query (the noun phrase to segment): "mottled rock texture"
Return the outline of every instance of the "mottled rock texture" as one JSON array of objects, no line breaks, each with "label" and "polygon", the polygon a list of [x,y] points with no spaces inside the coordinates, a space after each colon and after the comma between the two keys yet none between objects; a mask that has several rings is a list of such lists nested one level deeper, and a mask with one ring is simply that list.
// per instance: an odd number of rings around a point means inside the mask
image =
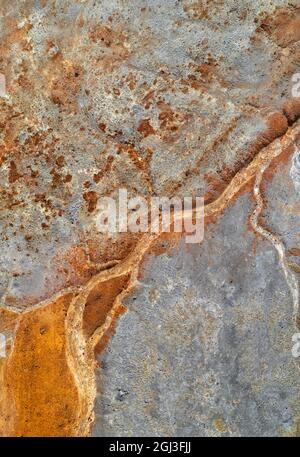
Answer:
[{"label": "mottled rock texture", "polygon": [[[300,434],[299,359],[292,356],[292,337],[300,321],[298,311],[298,286],[300,267],[298,153],[300,149],[300,98],[292,97],[292,76],[300,70],[300,6],[298,1],[236,0],[221,1],[171,0],[56,0],[0,0],[0,73],[6,76],[6,94],[0,97],[0,251],[0,332],[6,336],[6,356],[0,359],[0,434],[4,436],[130,436],[134,435],[177,436],[291,436]],[[109,236],[100,233],[96,224],[99,198],[106,196],[116,197],[120,188],[127,188],[129,196],[205,197],[205,236],[202,243],[188,245],[180,234],[117,233]]]}]

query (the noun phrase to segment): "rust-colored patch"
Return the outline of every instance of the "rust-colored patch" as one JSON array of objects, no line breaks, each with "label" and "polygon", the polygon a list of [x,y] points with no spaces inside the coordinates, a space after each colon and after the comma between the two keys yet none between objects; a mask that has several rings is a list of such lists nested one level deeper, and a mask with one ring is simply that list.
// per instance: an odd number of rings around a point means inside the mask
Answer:
[{"label": "rust-colored patch", "polygon": [[61,60],[55,60],[55,65],[49,63],[49,67],[44,69],[44,76],[51,81],[50,88],[51,86],[51,94],[53,102],[61,107],[66,109],[71,112],[76,112],[77,108],[77,96],[80,90],[82,81],[82,69],[72,63]]},{"label": "rust-colored patch", "polygon": [[129,280],[129,275],[128,274],[114,278],[96,285],[94,289],[90,293],[87,299],[83,319],[83,327],[86,337],[90,337],[97,328],[104,324],[108,313],[112,307],[116,298],[128,284]]},{"label": "rust-colored patch", "polygon": [[90,191],[83,194],[84,201],[85,200],[87,203],[88,208],[88,212],[91,213],[95,211],[97,205],[98,197],[97,192],[93,191]]},{"label": "rust-colored patch", "polygon": [[113,30],[109,25],[103,25],[98,24],[91,28],[89,33],[89,37],[91,41],[98,44],[103,46],[104,50],[101,60],[99,59],[99,64],[102,69],[107,71],[110,70],[127,58],[129,57],[130,53],[126,46],[126,34],[122,31]]},{"label": "rust-colored patch", "polygon": [[138,241],[141,237],[141,233],[131,233],[120,233],[117,241],[108,243],[104,240],[105,241],[99,243],[97,240],[89,239],[87,241],[87,245],[89,249],[89,255],[92,262],[107,262],[113,260],[111,259],[120,260],[125,259],[129,253],[133,250]]},{"label": "rust-colored patch", "polygon": [[271,114],[268,117],[266,121],[267,125],[268,128],[264,134],[264,137],[268,143],[267,144],[271,143],[273,141],[277,138],[283,136],[286,132],[288,128],[288,125],[287,120],[283,113],[279,112],[275,112]]},{"label": "rust-colored patch", "polygon": [[96,172],[93,176],[93,179],[95,183],[99,183],[102,178],[111,171],[112,165],[114,161],[114,157],[113,156],[109,156],[103,169],[97,173]]},{"label": "rust-colored patch", "polygon": [[275,14],[266,18],[261,24],[261,28],[266,31],[272,36],[279,46],[285,47],[290,45],[300,40],[300,8],[292,8],[290,9],[278,9]]},{"label": "rust-colored patch", "polygon": [[[206,206],[211,203],[217,199],[227,187],[230,181],[230,177],[232,174],[232,170],[228,169],[224,169],[222,173],[223,178],[216,176],[208,176],[210,175],[205,176],[206,181],[210,186],[210,190],[204,194],[204,202]],[[253,185],[253,179],[245,183],[236,194],[234,198],[233,196],[232,203],[233,203],[242,195],[246,193],[251,192]]]},{"label": "rust-colored patch", "polygon": [[20,316],[18,328],[16,330],[13,350],[6,364],[4,376],[7,397],[13,406],[13,418],[8,418],[13,424],[13,429],[9,430],[4,426],[1,431],[1,435],[20,436],[71,436],[76,434],[78,400],[77,391],[67,363],[65,333],[65,319],[72,295],[68,294],[52,302],[48,306],[31,311]]},{"label": "rust-colored patch", "polygon": [[138,130],[144,137],[146,137],[150,135],[155,134],[155,130],[153,128],[149,120],[150,119],[145,119],[141,121],[139,125]]},{"label": "rust-colored patch", "polygon": [[119,152],[124,153],[124,152],[128,154],[130,158],[136,167],[141,170],[145,170],[148,166],[146,162],[138,153],[131,144],[120,144],[118,147]]},{"label": "rust-colored patch", "polygon": [[160,122],[160,131],[162,137],[166,140],[168,140],[168,136],[173,132],[176,132],[179,128],[181,126],[186,122],[188,117],[186,113],[178,112],[173,111],[170,105],[163,102],[158,102],[157,105],[160,111],[161,111],[158,117]]},{"label": "rust-colored patch", "polygon": [[14,399],[9,388],[9,380],[6,379],[6,374],[7,362],[11,352],[14,338],[14,334],[18,321],[18,315],[11,311],[2,309],[0,311],[0,332],[5,338],[5,348],[4,345],[4,341],[1,341],[0,373],[0,383],[1,387],[0,392],[0,436],[13,436],[14,432]]},{"label": "rust-colored patch", "polygon": [[13,184],[13,183],[17,181],[21,176],[18,172],[17,167],[14,161],[10,161],[9,174],[9,183]]},{"label": "rust-colored patch", "polygon": [[283,105],[283,111],[288,120],[289,124],[291,124],[295,122],[300,116],[300,97],[296,97],[286,101]]}]

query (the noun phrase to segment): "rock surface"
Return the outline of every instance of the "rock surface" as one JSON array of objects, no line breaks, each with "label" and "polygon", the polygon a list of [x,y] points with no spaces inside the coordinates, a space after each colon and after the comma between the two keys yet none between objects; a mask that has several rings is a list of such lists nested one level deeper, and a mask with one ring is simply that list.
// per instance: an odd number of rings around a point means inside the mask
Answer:
[{"label": "rock surface", "polygon": [[[5,356],[0,358],[0,434],[4,436],[216,436],[292,436],[300,434],[299,359],[292,354],[293,335],[299,331],[299,201],[300,99],[292,95],[292,76],[300,71],[300,10],[298,1],[254,1],[138,0],[62,1],[27,0],[22,2],[0,0],[0,73],[5,76],[6,93],[0,96],[0,189],[1,193],[0,330],[6,341]],[[100,233],[97,227],[100,197],[116,197],[120,188],[128,190],[128,196],[204,197],[205,235],[202,243],[188,245],[180,234]]]},{"label": "rock surface", "polygon": [[299,433],[299,367],[291,355],[291,342],[295,329],[291,318],[292,309],[290,292],[278,262],[276,252],[267,241],[259,240],[254,248],[255,235],[248,230],[247,219],[252,206],[249,196],[242,196],[234,206],[226,211],[222,218],[207,230],[203,245],[190,249],[183,243],[171,253],[149,258],[136,290],[124,302],[129,311],[120,318],[115,335],[100,358],[102,368],[97,370],[99,393],[96,404],[97,419],[93,428],[95,436],[208,436],[275,436]]}]

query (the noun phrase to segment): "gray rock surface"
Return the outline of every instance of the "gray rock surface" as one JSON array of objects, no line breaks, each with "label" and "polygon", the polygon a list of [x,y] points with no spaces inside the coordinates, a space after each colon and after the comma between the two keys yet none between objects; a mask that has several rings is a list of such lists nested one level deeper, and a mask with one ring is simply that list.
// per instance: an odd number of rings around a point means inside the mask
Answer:
[{"label": "gray rock surface", "polygon": [[292,299],[274,249],[266,240],[259,240],[254,248],[254,235],[248,231],[247,222],[252,206],[248,196],[242,196],[232,208],[228,209],[215,225],[208,227],[203,244],[190,247],[183,243],[175,251],[148,260],[137,288],[125,301],[129,311],[121,317],[115,333],[102,356],[98,377],[97,419],[93,432],[94,436],[279,436],[299,433],[299,386],[299,361],[291,356],[292,336],[295,332],[292,317]]}]

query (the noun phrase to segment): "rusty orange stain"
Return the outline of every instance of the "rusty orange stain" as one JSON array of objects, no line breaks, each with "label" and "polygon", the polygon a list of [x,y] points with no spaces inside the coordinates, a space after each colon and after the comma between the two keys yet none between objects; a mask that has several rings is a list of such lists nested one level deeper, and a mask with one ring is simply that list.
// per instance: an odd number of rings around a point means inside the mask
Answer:
[{"label": "rusty orange stain", "polygon": [[[19,317],[19,322],[16,330],[13,350],[2,368],[2,382],[4,382],[4,393],[1,404],[1,417],[7,417],[1,424],[0,435],[5,436],[72,436],[76,427],[78,401],[77,390],[67,364],[65,338],[65,318],[72,295],[69,294],[53,302],[48,306],[34,310]],[[6,411],[7,405],[11,406]]]}]

